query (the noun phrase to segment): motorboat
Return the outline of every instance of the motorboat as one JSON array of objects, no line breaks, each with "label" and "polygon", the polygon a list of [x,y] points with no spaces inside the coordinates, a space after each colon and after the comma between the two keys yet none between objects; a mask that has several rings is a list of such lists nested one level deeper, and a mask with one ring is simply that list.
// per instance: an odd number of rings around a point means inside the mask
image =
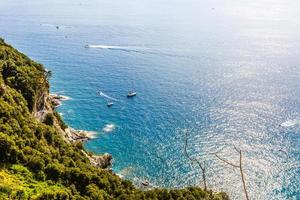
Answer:
[{"label": "motorboat", "polygon": [[108,102],[107,105],[107,107],[110,107],[114,105],[114,103],[112,102]]},{"label": "motorboat", "polygon": [[133,97],[137,95],[138,94],[134,91],[129,91],[127,95],[127,97]]}]

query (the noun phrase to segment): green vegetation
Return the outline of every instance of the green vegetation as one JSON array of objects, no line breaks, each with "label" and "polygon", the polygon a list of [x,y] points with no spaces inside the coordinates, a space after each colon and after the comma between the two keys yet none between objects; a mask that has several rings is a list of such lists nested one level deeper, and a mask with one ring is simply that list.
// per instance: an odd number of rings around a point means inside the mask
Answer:
[{"label": "green vegetation", "polygon": [[58,122],[59,125],[64,131],[67,127],[68,129],[68,127],[62,119],[58,112],[56,111],[53,112],[53,113]]},{"label": "green vegetation", "polygon": [[158,189],[147,191],[143,191],[135,188],[131,182],[122,179],[107,170],[98,168],[91,165],[88,159],[82,151],[82,144],[78,143],[70,143],[64,139],[59,128],[55,124],[57,123],[63,130],[67,127],[56,112],[50,112],[40,121],[34,117],[35,113],[45,108],[46,101],[44,97],[49,94],[49,84],[48,80],[52,73],[46,71],[43,66],[31,60],[26,56],[5,43],[1,38],[0,40],[0,199],[76,199],[80,200],[89,199],[93,200],[110,199],[209,199],[227,199],[227,195],[223,193],[214,194],[210,191],[204,191],[199,188],[189,188],[176,190]]}]

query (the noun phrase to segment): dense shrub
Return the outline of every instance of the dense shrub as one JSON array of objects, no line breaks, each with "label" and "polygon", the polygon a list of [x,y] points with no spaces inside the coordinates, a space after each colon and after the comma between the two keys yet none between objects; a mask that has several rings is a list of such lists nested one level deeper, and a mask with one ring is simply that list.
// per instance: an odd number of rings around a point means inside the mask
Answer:
[{"label": "dense shrub", "polygon": [[3,134],[5,133],[0,132],[0,161],[2,162],[10,160],[12,149],[14,147],[14,143],[12,139],[7,135]]},{"label": "dense shrub", "polygon": [[24,166],[15,164],[16,165],[12,165],[10,168],[14,174],[18,174],[26,178],[32,178],[32,173],[25,167]]},{"label": "dense shrub", "polygon": [[55,137],[53,132],[49,129],[46,129],[43,135],[44,135],[44,137],[48,143],[48,144],[52,144],[54,141],[54,137]]},{"label": "dense shrub", "polygon": [[108,197],[107,195],[103,190],[99,189],[97,185],[93,184],[91,184],[87,186],[86,189],[87,192],[86,192],[88,196],[89,196],[91,200],[102,200],[109,199],[109,195]]},{"label": "dense shrub", "polygon": [[44,123],[48,125],[53,125],[54,123],[54,117],[52,113],[47,113],[44,120]]},{"label": "dense shrub", "polygon": [[42,200],[67,200],[71,199],[69,194],[67,192],[63,191],[57,191],[59,192],[53,191],[49,191],[47,192],[46,192],[40,195],[37,199]]},{"label": "dense shrub", "polygon": [[64,172],[64,169],[62,165],[58,164],[54,164],[56,163],[52,164],[48,164],[45,170],[45,172],[47,176],[47,178],[54,180],[59,180],[59,179]]},{"label": "dense shrub", "polygon": [[57,111],[53,111],[55,112],[53,113],[57,120],[61,128],[64,130],[67,128],[68,128],[68,127],[62,119],[58,112]]},{"label": "dense shrub", "polygon": [[35,172],[42,171],[43,171],[45,167],[45,163],[43,159],[39,156],[31,156],[29,159],[28,163],[28,167],[33,171]]}]

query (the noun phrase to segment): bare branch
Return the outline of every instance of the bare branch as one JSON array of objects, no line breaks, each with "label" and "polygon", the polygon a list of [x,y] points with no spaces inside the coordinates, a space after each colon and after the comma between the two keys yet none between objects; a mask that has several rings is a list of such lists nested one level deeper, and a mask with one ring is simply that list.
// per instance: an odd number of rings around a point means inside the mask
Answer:
[{"label": "bare branch", "polygon": [[243,189],[247,200],[249,200],[249,198],[246,185],[245,176],[243,171],[242,160],[242,151],[235,146],[234,145],[235,150],[239,153],[239,165],[234,164],[222,158],[216,154],[215,155],[218,159],[235,168],[239,168],[241,179],[242,179]]},{"label": "bare branch", "polygon": [[204,190],[207,190],[206,177],[206,166],[204,161],[202,165],[201,163],[198,159],[194,158],[193,158],[189,155],[187,151],[188,139],[188,134],[186,131],[185,136],[185,140],[184,153],[187,158],[192,162],[196,162],[201,170],[202,172],[202,176],[204,188]]},{"label": "bare branch", "polygon": [[234,145],[233,145],[235,150],[236,150],[239,154],[241,150],[239,149]]},{"label": "bare branch", "polygon": [[226,163],[227,164],[232,166],[233,167],[238,168],[241,166],[237,165],[236,165],[232,163],[231,163],[228,161],[222,158],[216,154],[214,155],[220,160]]},{"label": "bare branch", "polygon": [[243,184],[244,192],[246,196],[246,199],[249,200],[249,198],[246,185],[243,171],[242,164],[242,152],[240,149],[240,171]]}]

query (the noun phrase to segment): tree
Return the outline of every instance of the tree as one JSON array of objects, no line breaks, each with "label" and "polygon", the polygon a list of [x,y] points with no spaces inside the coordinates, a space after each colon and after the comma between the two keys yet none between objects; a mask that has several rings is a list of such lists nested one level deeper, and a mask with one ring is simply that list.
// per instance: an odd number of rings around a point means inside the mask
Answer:
[{"label": "tree", "polygon": [[47,174],[47,178],[54,180],[58,180],[60,178],[64,171],[63,167],[60,165],[55,163],[51,164],[53,163],[49,164],[48,164],[45,170],[46,174]]},{"label": "tree", "polygon": [[47,113],[44,120],[44,123],[48,125],[53,125],[54,123],[54,118],[53,114],[49,113]]},{"label": "tree", "polygon": [[234,148],[239,154],[239,164],[235,164],[228,161],[222,158],[217,154],[215,154],[216,157],[223,162],[235,168],[238,168],[239,169],[242,182],[243,186],[243,189],[247,200],[249,200],[249,198],[246,185],[245,176],[243,171],[242,160],[242,153],[241,149],[238,149],[235,145]]},{"label": "tree", "polygon": [[44,170],[45,164],[44,160],[41,157],[33,155],[29,158],[28,164],[29,168],[35,172],[39,172],[38,171]]},{"label": "tree", "polygon": [[87,194],[90,198],[92,200],[102,200],[106,199],[105,197],[106,195],[104,191],[99,189],[97,186],[98,185],[93,184],[89,184],[86,188]]},{"label": "tree", "polygon": [[11,157],[15,155],[12,155],[13,149],[14,149],[14,145],[15,145],[13,140],[8,136],[1,132],[0,133],[0,160],[1,162],[9,160],[11,160]]}]

